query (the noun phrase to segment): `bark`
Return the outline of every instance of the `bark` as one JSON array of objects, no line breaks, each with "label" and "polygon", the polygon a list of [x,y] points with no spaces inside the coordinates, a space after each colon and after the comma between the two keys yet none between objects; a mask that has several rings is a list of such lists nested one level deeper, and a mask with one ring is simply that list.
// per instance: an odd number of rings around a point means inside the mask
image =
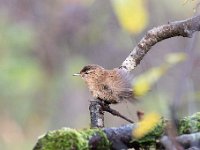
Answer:
[{"label": "bark", "polygon": [[[200,132],[196,132],[198,133],[186,134],[182,135],[178,137],[176,137],[176,141],[180,144],[186,149],[192,148],[196,148],[200,149]],[[165,148],[169,150],[173,150],[175,148],[172,143],[170,139],[168,138],[170,137],[165,136],[163,138],[162,136],[161,142],[164,146]]]},{"label": "bark", "polygon": [[89,108],[90,112],[91,126],[91,128],[97,127],[98,128],[103,128],[104,126],[104,114],[103,109],[100,103],[99,104],[99,100],[94,100],[96,101],[91,101],[90,104]]}]

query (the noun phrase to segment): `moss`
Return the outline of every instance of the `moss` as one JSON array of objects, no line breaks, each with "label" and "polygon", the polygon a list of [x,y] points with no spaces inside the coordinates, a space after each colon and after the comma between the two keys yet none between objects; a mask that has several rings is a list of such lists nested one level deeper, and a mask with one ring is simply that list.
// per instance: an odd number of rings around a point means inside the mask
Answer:
[{"label": "moss", "polygon": [[147,147],[148,144],[148,147],[154,146],[155,148],[155,143],[156,143],[155,141],[161,137],[162,137],[165,131],[165,129],[166,121],[162,118],[159,123],[158,123],[154,129],[145,136],[140,139],[133,140],[132,142],[137,142],[140,146],[141,147],[146,149]]},{"label": "moss", "polygon": [[102,130],[103,129],[94,128],[96,129],[90,129],[82,130],[81,133],[84,137],[85,136],[86,139],[88,139],[93,136],[97,135],[102,139],[97,143],[95,143],[97,148],[95,149],[100,150],[108,150],[106,149],[110,148],[111,144],[110,144],[108,139],[106,135]]},{"label": "moss", "polygon": [[191,116],[185,117],[179,121],[179,125],[178,132],[180,134],[187,134],[191,133],[198,132],[200,131],[200,112],[198,112],[196,113]]},{"label": "moss", "polygon": [[109,145],[109,142],[104,132],[100,129],[91,129],[76,131],[78,130],[67,128],[63,128],[63,129],[52,131],[50,131],[45,135],[39,139],[35,147],[34,146],[34,150],[76,150],[88,150],[89,148],[89,138],[90,138],[96,134],[98,134],[101,138],[102,139],[101,142],[97,143],[98,149],[108,149]]}]

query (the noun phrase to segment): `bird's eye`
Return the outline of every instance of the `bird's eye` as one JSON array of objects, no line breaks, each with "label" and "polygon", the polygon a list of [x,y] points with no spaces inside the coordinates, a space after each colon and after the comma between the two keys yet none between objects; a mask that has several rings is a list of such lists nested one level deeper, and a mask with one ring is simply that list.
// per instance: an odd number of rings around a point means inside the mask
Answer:
[{"label": "bird's eye", "polygon": [[85,72],[85,74],[89,74],[93,71],[91,70],[89,70]]}]

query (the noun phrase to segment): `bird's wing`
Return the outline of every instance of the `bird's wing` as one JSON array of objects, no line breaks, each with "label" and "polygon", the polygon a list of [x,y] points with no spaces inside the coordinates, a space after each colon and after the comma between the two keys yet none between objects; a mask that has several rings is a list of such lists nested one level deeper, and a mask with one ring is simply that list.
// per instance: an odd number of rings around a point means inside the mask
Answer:
[{"label": "bird's wing", "polygon": [[106,77],[106,82],[112,87],[116,89],[122,89],[130,91],[130,89],[132,89],[131,83],[131,79],[130,74],[121,69],[116,68],[116,69],[110,71],[107,78]]},{"label": "bird's wing", "polygon": [[[131,100],[131,102],[134,98],[135,100],[134,96],[133,89],[132,90],[131,79],[130,74],[121,69],[115,69],[111,71],[106,80],[106,83],[108,83],[108,85],[112,90],[114,95],[116,95],[120,100],[120,101],[125,99],[127,100]],[[114,77],[113,75],[114,73]]]}]

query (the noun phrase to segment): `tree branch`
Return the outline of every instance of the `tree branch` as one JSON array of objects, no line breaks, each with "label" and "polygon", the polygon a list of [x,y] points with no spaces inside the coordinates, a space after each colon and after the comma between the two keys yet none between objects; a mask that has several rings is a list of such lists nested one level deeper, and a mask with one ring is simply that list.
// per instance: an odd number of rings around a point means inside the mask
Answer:
[{"label": "tree branch", "polygon": [[[186,134],[176,137],[176,141],[186,149],[190,148],[191,147],[195,147],[200,148],[200,132],[196,132],[198,133]],[[161,142],[167,150],[171,150],[174,149],[174,146],[169,138],[170,137],[165,136],[163,138],[162,136]]]},{"label": "tree branch", "polygon": [[97,127],[98,128],[103,128],[104,126],[104,114],[102,106],[100,103],[100,100],[96,99],[98,100],[90,101],[90,105],[89,108],[90,112],[91,126],[90,124],[91,128]]},{"label": "tree branch", "polygon": [[156,27],[148,31],[146,34],[137,45],[125,60],[122,64],[120,68],[122,68],[128,71],[132,71],[140,62],[146,54],[151,48],[153,46],[157,43],[163,40],[173,37],[180,36],[187,37],[191,38],[194,32],[199,31],[200,31],[200,15],[199,15],[192,18],[185,20],[180,21],[172,22],[168,24]]}]

